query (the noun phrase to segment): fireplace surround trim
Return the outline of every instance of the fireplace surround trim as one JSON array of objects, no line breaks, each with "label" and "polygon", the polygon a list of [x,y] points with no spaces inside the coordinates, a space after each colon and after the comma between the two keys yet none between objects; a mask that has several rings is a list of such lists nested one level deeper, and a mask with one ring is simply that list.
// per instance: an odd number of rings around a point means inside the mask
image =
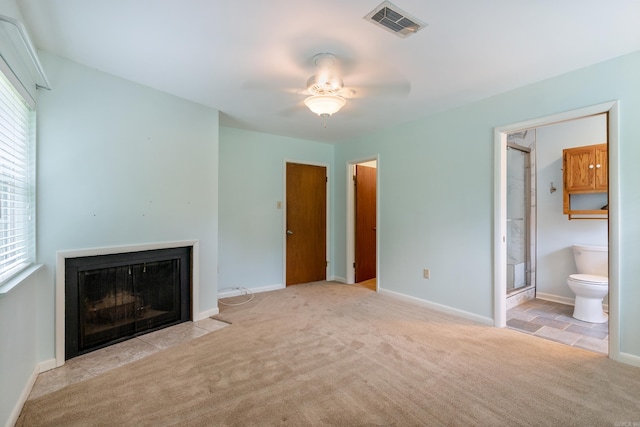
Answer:
[{"label": "fireplace surround trim", "polygon": [[184,247],[189,247],[192,251],[192,283],[191,306],[192,320],[200,320],[199,309],[199,242],[194,240],[155,243],[136,245],[105,247],[63,251],[56,252],[55,319],[55,353],[56,367],[64,365],[65,361],[65,267],[66,259],[91,256],[104,255],[162,249],[166,249]]}]

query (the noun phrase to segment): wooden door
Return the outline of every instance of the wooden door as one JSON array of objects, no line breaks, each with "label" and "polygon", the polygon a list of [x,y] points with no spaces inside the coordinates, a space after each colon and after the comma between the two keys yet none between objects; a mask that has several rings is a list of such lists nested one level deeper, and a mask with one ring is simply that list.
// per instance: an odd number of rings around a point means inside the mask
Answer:
[{"label": "wooden door", "polygon": [[286,285],[305,283],[326,279],[326,194],[327,176],[325,167],[291,163],[287,163],[286,172]]},{"label": "wooden door", "polygon": [[376,277],[376,177],[377,169],[372,167],[356,165],[355,186],[355,277],[356,283],[371,279]]}]

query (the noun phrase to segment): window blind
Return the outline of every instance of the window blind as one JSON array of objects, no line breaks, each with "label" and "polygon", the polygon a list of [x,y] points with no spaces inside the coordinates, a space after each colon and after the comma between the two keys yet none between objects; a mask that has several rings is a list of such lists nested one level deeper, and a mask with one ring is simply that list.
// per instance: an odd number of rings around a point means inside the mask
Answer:
[{"label": "window blind", "polygon": [[35,247],[35,236],[33,212],[33,196],[34,170],[32,162],[33,120],[34,114],[3,73],[0,73],[0,284],[34,261]]}]

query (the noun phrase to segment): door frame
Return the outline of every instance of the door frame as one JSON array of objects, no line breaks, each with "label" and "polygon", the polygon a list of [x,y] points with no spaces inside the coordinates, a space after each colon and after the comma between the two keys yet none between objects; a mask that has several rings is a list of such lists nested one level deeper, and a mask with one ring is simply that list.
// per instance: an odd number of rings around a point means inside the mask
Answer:
[{"label": "door frame", "polygon": [[326,168],[327,183],[326,188],[326,234],[325,238],[326,244],[326,251],[325,256],[327,263],[325,273],[325,281],[330,277],[331,260],[330,262],[330,249],[331,245],[330,236],[330,203],[331,171],[328,163],[299,160],[283,158],[283,177],[282,228],[281,232],[282,240],[283,255],[282,262],[282,286],[286,288],[287,256],[287,241],[286,237],[287,223],[287,184],[287,164],[290,163],[324,167]]},{"label": "door frame", "polygon": [[494,326],[499,327],[506,327],[506,267],[506,207],[506,143],[508,134],[531,128],[535,128],[608,112],[609,186],[609,210],[608,214],[609,232],[609,358],[621,361],[620,342],[619,286],[620,272],[620,251],[619,150],[619,104],[617,100],[548,116],[494,128]]},{"label": "door frame", "polygon": [[347,162],[346,169],[346,192],[347,196],[346,213],[346,284],[355,284],[355,270],[353,267],[355,260],[355,193],[353,183],[353,178],[355,171],[355,165],[372,161],[376,161],[376,231],[376,293],[381,288],[380,271],[380,154],[353,160]]}]

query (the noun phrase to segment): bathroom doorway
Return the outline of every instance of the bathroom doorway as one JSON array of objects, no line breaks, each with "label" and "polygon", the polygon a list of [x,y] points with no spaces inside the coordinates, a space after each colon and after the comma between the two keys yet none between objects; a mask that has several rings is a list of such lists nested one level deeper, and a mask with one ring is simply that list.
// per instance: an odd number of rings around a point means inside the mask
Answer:
[{"label": "bathroom doorway", "polygon": [[[618,147],[617,118],[617,102],[612,102],[517,124],[496,129],[496,276],[494,321],[498,327],[510,326],[534,335],[617,357],[619,353],[618,342],[619,331],[617,299],[618,287],[617,253],[619,244],[619,224],[616,214],[619,204],[616,195],[618,184],[616,179]],[[583,202],[596,208],[576,207],[572,209],[605,211],[604,218],[568,216],[563,210],[563,150],[577,147],[597,145],[608,143],[609,191],[604,200],[597,195],[585,194]],[[583,325],[572,317],[575,295],[567,284],[568,277],[577,272],[571,248],[575,243],[609,247],[609,295],[603,302],[603,309],[609,313],[609,324],[587,323]],[[521,301],[510,301],[510,296],[525,294],[516,290],[526,288],[528,278],[536,298],[520,306]],[[526,223],[526,216],[520,216],[527,199],[531,204],[529,226],[519,226],[520,218]],[[512,184],[519,179],[525,189],[527,176],[531,179],[530,198]],[[526,260],[525,245],[529,249],[530,268],[519,266],[522,254]],[[529,148],[530,174],[521,173],[528,163],[521,147]],[[531,145],[515,141],[526,136],[535,139]],[[526,237],[521,230],[529,230],[529,245],[520,244]],[[513,316],[511,306],[521,310],[520,316]],[[541,316],[540,322],[536,323],[535,316]]]}]

